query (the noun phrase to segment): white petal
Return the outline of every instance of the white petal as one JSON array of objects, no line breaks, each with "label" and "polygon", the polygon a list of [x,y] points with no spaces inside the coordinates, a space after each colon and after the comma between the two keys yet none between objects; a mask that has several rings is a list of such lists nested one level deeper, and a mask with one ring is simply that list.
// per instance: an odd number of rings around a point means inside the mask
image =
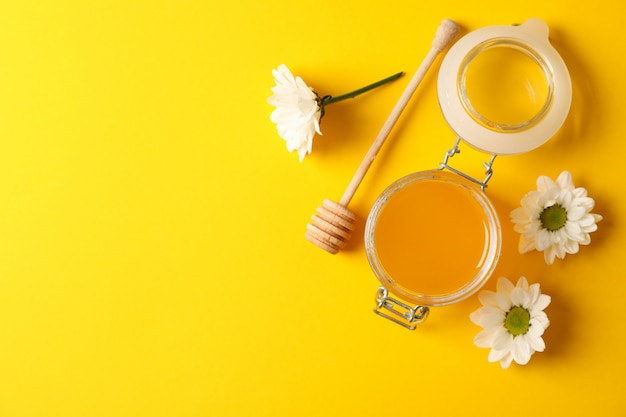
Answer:
[{"label": "white petal", "polygon": [[481,309],[481,313],[484,315],[490,315],[498,317],[502,320],[504,320],[504,318],[505,312],[499,308],[500,307],[496,305],[496,306],[486,305],[488,306],[483,306]]},{"label": "white petal", "polygon": [[574,197],[573,196],[570,191],[564,189],[560,189],[562,190],[559,190],[558,196],[556,200],[556,203],[560,204],[561,206],[566,208],[571,207],[573,207],[572,201]]},{"label": "white petal", "polygon": [[[591,226],[595,226],[596,220],[596,219],[593,214],[589,213],[588,213],[579,220],[578,223],[581,228],[582,229],[586,229],[586,228]],[[588,232],[591,230],[584,230]]]},{"label": "white petal", "polygon": [[536,242],[537,250],[541,251],[546,249],[547,248],[552,244],[552,237],[551,235],[552,233],[545,229],[538,232]]},{"label": "white petal", "polygon": [[545,344],[544,340],[540,337],[535,337],[537,338],[529,338],[528,341],[529,345],[530,344],[531,348],[538,352],[543,352],[545,349]]},{"label": "white petal", "polygon": [[[571,240],[572,241],[567,241],[565,245],[563,245],[563,248],[566,254],[576,254],[579,250],[579,242]],[[586,241],[585,236],[584,234],[581,243],[582,245]]]},{"label": "white petal", "polygon": [[315,132],[320,135],[322,135],[321,129],[320,126],[320,118],[321,114],[318,110],[318,112],[316,112],[314,119],[314,124]]},{"label": "white petal", "polygon": [[543,209],[551,206],[555,204],[559,201],[560,189],[555,186],[551,188],[544,190],[538,199],[538,205]]},{"label": "white petal", "polygon": [[496,294],[494,291],[484,290],[479,293],[478,296],[479,301],[485,306],[489,306],[496,307],[498,306],[496,298]]},{"label": "white petal", "polygon": [[515,287],[512,282],[508,279],[504,277],[500,277],[497,282],[497,292],[500,293],[510,294],[510,293],[513,289]]},{"label": "white petal", "polygon": [[545,330],[544,328],[539,321],[535,320],[531,320],[531,325],[528,332],[527,332],[525,336],[526,336],[528,341],[539,338],[544,334]]},{"label": "white petal", "polygon": [[573,190],[572,191],[573,196],[576,198],[586,198],[588,194],[586,189],[582,187],[578,187]]},{"label": "white petal", "polygon": [[295,78],[295,82],[296,86],[303,90],[306,89],[310,89],[300,76],[296,76]]},{"label": "white petal", "polygon": [[592,210],[595,206],[595,202],[592,198],[588,197],[576,197],[573,202],[572,204],[576,204],[575,205],[584,209],[588,212]]},{"label": "white petal", "polygon": [[509,368],[510,364],[512,363],[513,357],[511,353],[509,352],[506,356],[501,359],[500,362],[502,368],[505,369]]},{"label": "white petal", "polygon": [[515,223],[522,224],[526,224],[530,222],[531,218],[529,211],[522,207],[513,210],[510,214],[511,220]]},{"label": "white petal", "polygon": [[528,305],[530,301],[530,297],[527,291],[526,291],[522,288],[517,287],[511,292],[510,296],[511,304],[514,306],[521,306]]},{"label": "white petal", "polygon": [[553,245],[552,249],[557,259],[564,259],[567,253],[567,241],[564,241],[564,243],[559,245]]},{"label": "white petal", "polygon": [[292,74],[285,64],[281,64],[277,69],[272,71],[273,76],[275,79],[277,85],[284,84],[290,84],[295,85],[295,80]]},{"label": "white petal", "polygon": [[558,177],[556,181],[556,182],[560,188],[566,190],[570,191],[574,190],[574,185],[571,174],[567,171],[563,171]]},{"label": "white petal", "polygon": [[492,348],[499,350],[511,350],[512,346],[514,342],[514,338],[511,333],[510,333],[503,327],[501,327],[496,329],[493,335],[492,344]]},{"label": "white petal", "polygon": [[543,193],[552,188],[556,187],[556,183],[553,180],[546,176],[539,176],[536,183],[539,192]]},{"label": "white petal", "polygon": [[586,207],[579,206],[575,206],[573,207],[569,207],[567,210],[567,220],[568,222],[581,220],[580,219],[586,214],[587,210],[584,208]]},{"label": "white petal", "polygon": [[501,350],[491,349],[488,356],[488,361],[491,362],[495,362],[500,361],[504,358],[508,356],[510,356],[510,352],[507,350]]},{"label": "white petal", "polygon": [[553,264],[555,258],[556,252],[555,252],[553,247],[550,247],[544,251],[544,258],[545,262],[549,265]]},{"label": "white petal", "polygon": [[526,308],[530,311],[534,307],[537,302],[538,299],[541,294],[540,289],[540,285],[537,283],[530,285],[528,290],[529,296],[529,304],[524,306]]},{"label": "white petal", "polygon": [[518,247],[519,253],[523,254],[536,249],[536,242],[535,235],[531,235],[529,236],[525,234],[521,234]]},{"label": "white petal", "polygon": [[517,288],[520,288],[526,291],[528,290],[529,286],[527,279],[523,276],[520,276],[520,277],[517,282],[516,285]]},{"label": "white petal", "polygon": [[494,332],[488,330],[484,330],[480,332],[474,337],[474,342],[476,346],[483,348],[488,348],[492,347],[492,343]]},{"label": "white petal", "polygon": [[480,322],[482,318],[482,315],[481,308],[470,313],[469,318],[470,316],[470,319],[474,324],[481,325]]},{"label": "white petal", "polygon": [[583,233],[582,235],[582,230],[579,223],[575,221],[570,221],[568,220],[564,228],[567,238],[576,241],[580,241],[584,240]]},{"label": "white petal", "polygon": [[539,208],[542,208],[539,202],[539,198],[543,195],[538,191],[534,190],[529,192],[528,192],[520,202],[521,206],[526,210],[526,214],[530,217],[535,213],[536,213]]},{"label": "white petal", "polygon": [[485,314],[481,311],[479,314],[473,315],[475,316],[470,315],[470,318],[474,323],[479,325],[486,329],[494,329],[502,326],[504,319],[504,312],[500,311],[499,314]]},{"label": "white petal", "polygon": [[542,312],[534,313],[531,317],[531,326],[539,326],[543,328],[544,330],[549,327],[550,323],[550,322],[545,312],[541,311]]},{"label": "white petal", "polygon": [[528,363],[530,359],[531,355],[529,344],[526,342],[526,338],[523,336],[519,336],[514,338],[511,351],[514,361],[520,365],[524,365]]},{"label": "white petal", "polygon": [[498,303],[498,305],[502,311],[508,311],[511,309],[512,305],[511,301],[510,296],[511,295],[506,292],[502,291],[498,291],[496,294],[496,298]]},{"label": "white petal", "polygon": [[299,161],[302,162],[307,153],[307,149],[305,148],[300,148],[299,150],[298,148]]},{"label": "white petal", "polygon": [[540,294],[542,295],[539,295],[536,301],[532,307],[533,312],[539,310],[544,310],[551,302],[551,298],[550,296],[545,294]]}]

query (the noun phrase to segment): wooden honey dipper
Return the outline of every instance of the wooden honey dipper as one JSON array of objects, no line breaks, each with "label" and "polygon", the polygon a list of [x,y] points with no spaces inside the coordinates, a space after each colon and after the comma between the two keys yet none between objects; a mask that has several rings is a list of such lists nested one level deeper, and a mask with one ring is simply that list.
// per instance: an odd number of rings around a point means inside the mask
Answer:
[{"label": "wooden honey dipper", "polygon": [[345,247],[354,230],[357,216],[351,211],[347,207],[387,137],[422,80],[437,56],[456,36],[459,30],[458,25],[451,20],[446,19],[441,22],[437,30],[430,50],[402,94],[361,163],[339,202],[335,202],[327,198],[317,209],[317,213],[311,217],[311,221],[307,225],[305,236],[307,240],[328,252],[334,254]]}]

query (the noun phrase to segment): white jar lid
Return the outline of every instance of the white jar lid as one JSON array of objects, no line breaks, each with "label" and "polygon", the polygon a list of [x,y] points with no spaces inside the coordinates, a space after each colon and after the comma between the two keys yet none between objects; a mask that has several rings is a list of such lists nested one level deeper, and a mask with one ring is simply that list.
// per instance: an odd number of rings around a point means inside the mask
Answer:
[{"label": "white jar lid", "polygon": [[[571,102],[572,90],[570,75],[562,58],[549,42],[547,24],[538,19],[531,19],[519,26],[490,26],[471,32],[456,42],[446,55],[440,69],[438,79],[438,93],[440,106],[444,116],[451,128],[464,140],[479,150],[495,154],[514,154],[526,152],[538,147],[547,141],[560,129],[568,114]],[[509,129],[497,128],[481,122],[468,111],[467,104],[464,105],[459,83],[464,66],[468,65],[468,57],[475,53],[478,47],[502,41],[503,46],[511,45],[517,49],[522,49],[543,68],[550,86],[549,96],[540,115],[522,126],[515,126]]]}]

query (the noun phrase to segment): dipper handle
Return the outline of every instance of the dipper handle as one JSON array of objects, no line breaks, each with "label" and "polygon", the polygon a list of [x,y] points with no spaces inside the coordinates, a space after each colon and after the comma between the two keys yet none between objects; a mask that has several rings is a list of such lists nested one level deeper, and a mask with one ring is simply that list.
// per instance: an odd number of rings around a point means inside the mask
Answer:
[{"label": "dipper handle", "polygon": [[438,28],[430,50],[402,94],[357,170],[339,203],[326,199],[307,225],[306,239],[327,252],[334,254],[345,247],[354,230],[357,218],[347,207],[387,137],[423,78],[439,53],[452,41],[459,31],[458,25],[450,20],[446,19],[441,22]]},{"label": "dipper handle", "polygon": [[437,30],[430,50],[415,73],[388,117],[354,175],[352,179],[339,202],[339,204],[345,207],[349,204],[352,198],[389,134],[428,70],[432,65],[437,56],[456,36],[459,30],[459,26],[451,20],[445,19],[440,24]]}]

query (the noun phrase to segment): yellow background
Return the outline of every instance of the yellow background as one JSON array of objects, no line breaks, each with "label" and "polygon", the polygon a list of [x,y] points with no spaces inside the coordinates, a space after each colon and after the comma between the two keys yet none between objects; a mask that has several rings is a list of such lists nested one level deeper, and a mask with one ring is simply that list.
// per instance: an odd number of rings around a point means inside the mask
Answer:
[{"label": "yellow background", "polygon": [[[521,415],[626,416],[623,376],[626,371],[624,317],[626,227],[623,159],[626,149],[623,131],[626,63],[623,41],[624,5],[618,0],[573,3],[569,1],[331,1],[43,1],[2,1],[0,20],[0,417],[240,416]],[[487,362],[487,352],[471,342],[478,329],[467,316],[480,305],[476,297],[432,312],[428,322],[412,333],[371,313],[377,282],[368,266],[362,242],[363,220],[347,250],[333,257],[304,241],[305,224],[324,198],[339,199],[366,150],[429,47],[435,30],[443,17],[458,21],[464,33],[487,25],[520,23],[531,17],[542,18],[551,27],[551,40],[570,68],[575,92],[571,112],[561,132],[544,146],[527,154],[497,158],[488,193],[498,207],[504,228],[504,250],[495,275],[539,282],[553,300],[547,311],[552,323],[545,335],[547,348],[524,367],[513,364],[507,371]],[[576,185],[586,187],[604,218],[589,247],[548,267],[539,252],[519,256],[508,214],[541,175],[557,176],[563,169],[571,170]],[[436,167],[455,138],[438,109],[435,68],[429,72],[349,207],[364,219],[377,196],[389,183],[407,173]],[[408,76],[357,99],[329,106],[311,155],[300,164],[295,153],[288,153],[269,118],[271,70],[283,62],[321,94],[341,94],[402,70]],[[460,168],[479,169],[484,156],[470,152],[457,158]],[[495,276],[485,288],[495,288]]]}]

